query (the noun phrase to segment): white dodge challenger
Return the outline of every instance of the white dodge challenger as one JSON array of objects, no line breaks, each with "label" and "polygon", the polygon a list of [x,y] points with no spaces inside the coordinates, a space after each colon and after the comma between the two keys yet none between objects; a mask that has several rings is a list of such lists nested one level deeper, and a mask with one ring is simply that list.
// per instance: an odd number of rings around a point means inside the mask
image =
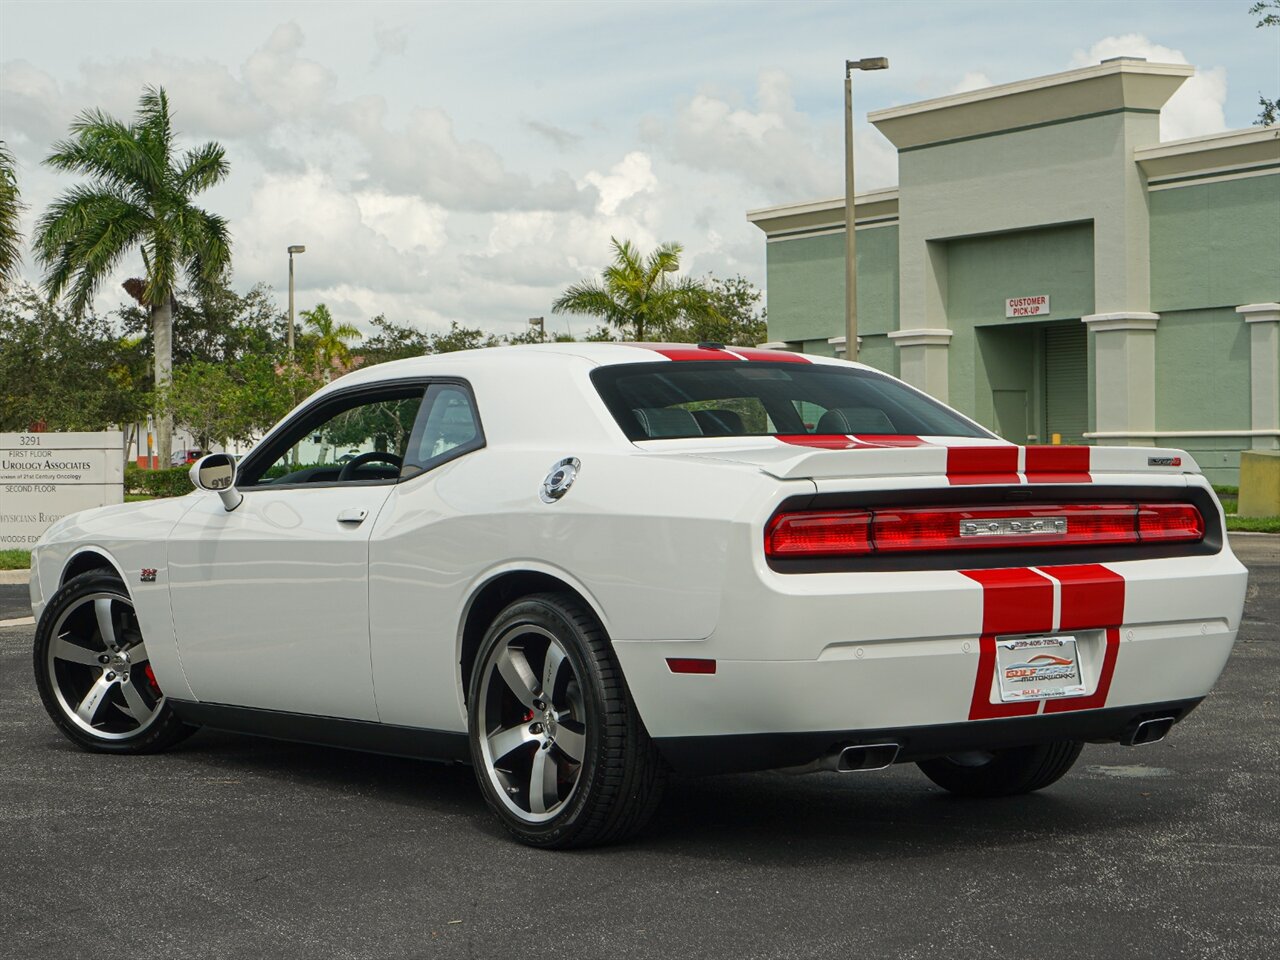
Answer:
[{"label": "white dodge challenger", "polygon": [[542,847],[616,842],[646,824],[671,770],[704,773],[788,768],[858,772],[913,761],[937,785],[961,795],[998,796],[1037,790],[1061,778],[1088,742],[1155,742],[1204,698],[1224,667],[1241,621],[1247,574],[1226,543],[1221,506],[1190,456],[1174,449],[1013,445],[898,380],[854,363],[772,351],[689,345],[572,343],[454,353],[382,364],[342,377],[300,405],[240,462],[214,453],[191,468],[197,491],[186,497],[88,510],[55,523],[33,552],[34,670],[44,705],[60,730],[86,750],[139,753],[165,749],[200,726],[472,765],[486,801],[517,839]]}]

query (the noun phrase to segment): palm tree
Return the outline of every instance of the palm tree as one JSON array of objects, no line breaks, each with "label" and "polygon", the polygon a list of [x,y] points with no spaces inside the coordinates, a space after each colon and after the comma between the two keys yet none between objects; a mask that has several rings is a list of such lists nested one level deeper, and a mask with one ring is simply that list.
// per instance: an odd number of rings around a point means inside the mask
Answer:
[{"label": "palm tree", "polygon": [[[168,101],[164,88],[146,86],[134,122],[126,124],[96,109],[83,112],[70,124],[71,139],[57,142],[45,163],[56,169],[88,176],[89,182],[73,187],[55,200],[37,224],[34,251],[45,272],[43,287],[50,301],[68,294],[72,312],[82,314],[101,285],[136,246],[141,254],[145,277],[124,285],[149,312],[153,330],[155,384],[158,390],[171,381],[173,298],[180,271],[197,295],[213,294],[230,266],[230,242],[226,220],[192,204],[193,197],[223,180],[230,170],[222,146],[212,141],[177,155]],[[159,414],[157,436],[161,464],[169,463],[172,417]]]},{"label": "palm tree", "polygon": [[17,185],[13,156],[0,140],[0,290],[16,278],[20,255],[19,241],[21,236],[18,229],[19,219],[23,207]]},{"label": "palm tree", "polygon": [[678,270],[682,246],[677,243],[662,244],[644,257],[632,242],[611,238],[615,261],[603,271],[601,281],[585,280],[571,285],[552,305],[552,312],[582,314],[597,317],[640,340],[644,339],[647,332],[661,335],[681,320],[709,317],[715,313],[710,292],[703,284],[688,277],[670,282],[666,277]]},{"label": "palm tree", "polygon": [[351,324],[345,323],[340,324],[335,321],[326,304],[320,303],[312,310],[305,310],[300,313],[306,329],[313,336],[315,356],[325,381],[329,380],[336,361],[339,365],[346,365],[351,357],[349,343],[361,337],[359,330]]}]

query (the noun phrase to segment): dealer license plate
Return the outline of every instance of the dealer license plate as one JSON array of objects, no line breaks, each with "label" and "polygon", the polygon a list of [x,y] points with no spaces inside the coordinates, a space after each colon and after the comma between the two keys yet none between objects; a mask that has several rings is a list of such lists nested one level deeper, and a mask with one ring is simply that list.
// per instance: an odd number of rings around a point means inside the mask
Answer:
[{"label": "dealer license plate", "polygon": [[1086,693],[1081,674],[1076,639],[1072,635],[998,640],[996,646],[996,669],[1001,700],[1007,702],[1050,699],[1080,696]]}]

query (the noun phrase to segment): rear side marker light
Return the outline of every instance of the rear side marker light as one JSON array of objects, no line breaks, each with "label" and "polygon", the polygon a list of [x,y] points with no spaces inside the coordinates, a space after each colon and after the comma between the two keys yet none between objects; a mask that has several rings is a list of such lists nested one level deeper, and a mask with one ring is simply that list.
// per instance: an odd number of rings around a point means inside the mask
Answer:
[{"label": "rear side marker light", "polygon": [[716,660],[712,659],[686,658],[667,658],[667,663],[671,672],[678,674],[701,674],[708,675],[716,673]]},{"label": "rear side marker light", "polygon": [[1142,504],[1116,503],[964,507],[917,507],[786,513],[775,516],[765,531],[765,553],[772,557],[817,556],[852,556],[913,551],[1152,543],[1191,542],[1204,538],[1204,519],[1195,505],[1183,503]]}]

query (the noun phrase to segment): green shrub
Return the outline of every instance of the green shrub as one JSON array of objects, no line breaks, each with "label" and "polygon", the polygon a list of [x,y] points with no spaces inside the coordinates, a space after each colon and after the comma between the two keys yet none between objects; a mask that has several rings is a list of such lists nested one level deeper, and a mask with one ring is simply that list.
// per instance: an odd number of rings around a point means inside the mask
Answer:
[{"label": "green shrub", "polygon": [[127,464],[125,471],[125,485],[127,493],[147,495],[153,497],[169,497],[185,495],[194,489],[189,477],[189,466],[183,466],[152,470],[140,469],[135,465]]}]

